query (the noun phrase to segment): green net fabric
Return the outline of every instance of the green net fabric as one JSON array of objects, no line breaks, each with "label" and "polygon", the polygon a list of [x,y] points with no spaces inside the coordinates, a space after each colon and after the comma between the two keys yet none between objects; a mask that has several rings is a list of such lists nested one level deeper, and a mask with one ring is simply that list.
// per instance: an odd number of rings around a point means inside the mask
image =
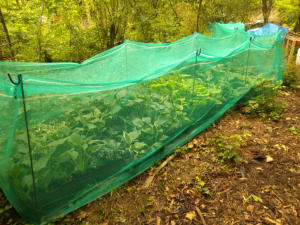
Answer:
[{"label": "green net fabric", "polygon": [[[119,186],[146,170],[156,161],[162,159],[187,142],[206,128],[240,100],[258,83],[265,79],[280,81],[284,61],[280,35],[276,33],[268,36],[252,38],[246,32],[238,30],[225,38],[210,37],[196,33],[170,44],[151,44],[129,41],[93,57],[80,64],[74,63],[30,63],[0,62],[0,186],[10,202],[25,220],[35,223],[39,223],[69,212],[89,202]],[[13,85],[6,74],[11,73],[14,82],[18,82],[17,75],[22,73],[22,82]]]},{"label": "green net fabric", "polygon": [[230,22],[226,24],[222,23],[214,22],[208,26],[208,28],[211,32],[214,37],[224,37],[232,34],[236,31],[245,31],[245,26],[243,23],[239,22],[238,23]]}]

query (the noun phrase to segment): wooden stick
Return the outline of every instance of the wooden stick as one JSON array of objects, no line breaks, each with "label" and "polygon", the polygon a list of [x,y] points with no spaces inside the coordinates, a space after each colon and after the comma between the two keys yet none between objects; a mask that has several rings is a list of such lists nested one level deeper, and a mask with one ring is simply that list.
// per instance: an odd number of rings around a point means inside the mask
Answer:
[{"label": "wooden stick", "polygon": [[174,154],[170,156],[154,171],[156,172],[152,173],[154,174],[150,176],[146,179],[144,187],[146,188],[150,186],[154,178],[162,168],[166,166],[170,160],[171,161],[174,158],[176,154]]},{"label": "wooden stick", "polygon": [[200,209],[196,206],[196,210],[198,214],[199,215],[201,220],[203,224],[203,225],[207,225],[207,224],[202,213]]},{"label": "wooden stick", "polygon": [[285,56],[288,57],[289,41],[289,39],[286,40],[285,49]]},{"label": "wooden stick", "polygon": [[290,60],[293,60],[293,56],[295,47],[296,41],[292,41],[292,44],[288,58],[288,60],[287,64],[288,64],[292,61]]}]

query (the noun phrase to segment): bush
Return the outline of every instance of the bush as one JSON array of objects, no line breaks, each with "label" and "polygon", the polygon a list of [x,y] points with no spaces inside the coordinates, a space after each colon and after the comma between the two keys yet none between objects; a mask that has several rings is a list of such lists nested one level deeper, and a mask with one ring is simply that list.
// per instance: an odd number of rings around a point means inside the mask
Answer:
[{"label": "bush", "polygon": [[286,71],[283,74],[283,85],[288,87],[291,88],[299,88],[299,69],[297,72],[297,66],[294,64],[292,64],[288,66]]},{"label": "bush", "polygon": [[248,105],[244,108],[244,112],[256,117],[259,116],[265,118],[270,119],[274,121],[278,121],[282,115],[283,112],[285,107],[284,104],[281,103],[276,100],[276,96],[277,96],[281,88],[278,84],[277,84],[271,79],[264,79],[264,80],[256,84],[250,92],[249,95],[251,96],[255,96],[248,101]]}]

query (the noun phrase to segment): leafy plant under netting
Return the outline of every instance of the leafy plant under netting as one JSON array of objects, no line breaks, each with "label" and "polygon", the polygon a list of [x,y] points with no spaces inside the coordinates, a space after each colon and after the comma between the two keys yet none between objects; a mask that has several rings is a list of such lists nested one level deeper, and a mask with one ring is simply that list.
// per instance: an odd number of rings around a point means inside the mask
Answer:
[{"label": "leafy plant under netting", "polygon": [[[171,44],[147,44],[128,42],[95,57],[82,64],[26,64],[2,63],[0,69],[1,76],[0,91],[1,109],[0,118],[1,122],[0,139],[0,185],[11,203],[25,219],[37,223],[69,212],[106,193],[141,173],[155,162],[172,153],[175,148],[181,146],[207,127],[249,92],[257,84],[265,79],[281,80],[282,52],[279,34],[254,40],[245,32],[238,31],[228,38],[218,39],[196,34]],[[23,79],[20,84],[15,85],[9,82],[6,73],[10,70],[15,73],[23,73]],[[219,43],[219,47],[210,51],[205,44]],[[203,45],[201,53],[195,50]]]}]

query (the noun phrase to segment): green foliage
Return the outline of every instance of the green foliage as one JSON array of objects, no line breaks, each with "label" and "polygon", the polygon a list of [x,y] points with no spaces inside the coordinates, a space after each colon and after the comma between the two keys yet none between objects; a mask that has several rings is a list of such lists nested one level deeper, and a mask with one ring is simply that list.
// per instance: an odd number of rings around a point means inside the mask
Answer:
[{"label": "green foliage", "polygon": [[197,176],[195,177],[196,181],[196,187],[198,190],[206,195],[210,195],[210,191],[206,186],[205,188],[205,183],[202,179]]},{"label": "green foliage", "polygon": [[250,92],[249,96],[253,96],[250,101],[249,99],[249,103],[245,108],[245,112],[252,115],[253,116],[257,117],[258,116],[275,121],[278,121],[281,117],[285,107],[284,105],[276,100],[276,97],[280,88],[272,78],[268,78],[270,79],[264,79],[256,84],[252,89]]},{"label": "green foliage", "polygon": [[216,149],[221,163],[230,162],[234,162],[238,164],[243,160],[240,156],[240,151],[241,147],[244,143],[244,138],[250,135],[251,137],[251,134],[245,133],[244,135],[236,134],[229,136],[221,136],[214,139],[210,141],[210,145],[215,147]]},{"label": "green foliage", "polygon": [[292,126],[289,128],[290,132],[291,132],[295,135],[300,135],[300,130],[293,126]]},{"label": "green foliage", "polygon": [[300,74],[297,70],[297,68],[295,64],[291,64],[287,66],[287,70],[283,72],[283,85],[288,87],[291,88],[298,88],[299,86],[299,78]]},{"label": "green foliage", "polygon": [[278,9],[280,16],[286,24],[287,23],[289,26],[293,27],[295,26],[300,17],[300,4],[298,0],[278,0],[276,1],[275,2],[276,8]]},{"label": "green foliage", "polygon": [[198,24],[199,32],[205,32],[209,22],[220,21],[224,22],[235,21],[241,21],[246,22],[259,5],[256,0],[217,0],[209,1],[187,0],[183,1],[175,0],[148,1],[138,0],[107,0],[103,1],[85,0],[78,1],[74,0],[46,0],[43,12],[41,0],[31,0],[29,1],[1,1],[0,5],[12,44],[12,48],[15,53],[15,58],[11,58],[11,53],[6,40],[6,34],[0,28],[0,60],[31,61],[35,62],[39,60],[37,48],[41,47],[41,61],[45,62],[58,61],[67,61],[80,62],[96,54],[121,43],[126,39],[147,42],[171,42],[195,32]]},{"label": "green foliage", "polygon": [[251,199],[252,199],[256,202],[264,203],[263,202],[263,201],[260,197],[253,194],[249,195],[246,199],[246,197],[242,197],[244,198],[243,201],[244,205],[246,203]]},{"label": "green foliage", "polygon": [[226,136],[222,136],[218,138],[215,139],[216,147],[218,153],[220,158],[220,161],[223,163],[227,161],[232,161],[236,163],[240,163],[242,160],[243,159],[239,156],[240,150],[241,145],[243,140],[241,135],[237,134],[236,135]]},{"label": "green foliage", "polygon": [[[35,101],[26,101],[32,119],[30,123],[30,134],[32,150],[34,172],[36,179],[38,194],[47,198],[57,195],[58,185],[71,185],[84,177],[90,180],[93,174],[98,174],[97,180],[109,177],[127,165],[140,159],[146,155],[163,146],[176,135],[197,122],[200,113],[206,113],[207,105],[217,107],[235,96],[240,96],[244,89],[227,92],[233,80],[238,87],[244,85],[244,78],[239,75],[233,73],[229,76],[220,76],[217,82],[210,82],[214,77],[211,71],[203,72],[198,77],[173,71],[162,77],[123,88],[101,92],[101,94],[87,94],[79,96],[57,96],[35,99]],[[18,196],[22,196],[22,202],[31,204],[32,198],[32,178],[29,171],[30,165],[28,154],[26,134],[25,128],[18,128],[15,133],[15,138],[12,149],[17,149],[11,157],[10,167],[7,172],[11,186],[17,187]],[[222,162],[229,161],[240,161],[238,154],[241,139],[237,136],[216,140],[219,156]],[[19,113],[17,120],[24,121],[23,113]],[[78,185],[85,185],[85,181],[77,185],[79,191]],[[209,193],[206,189],[202,187],[204,192]],[[63,101],[64,107],[60,107]]]}]

